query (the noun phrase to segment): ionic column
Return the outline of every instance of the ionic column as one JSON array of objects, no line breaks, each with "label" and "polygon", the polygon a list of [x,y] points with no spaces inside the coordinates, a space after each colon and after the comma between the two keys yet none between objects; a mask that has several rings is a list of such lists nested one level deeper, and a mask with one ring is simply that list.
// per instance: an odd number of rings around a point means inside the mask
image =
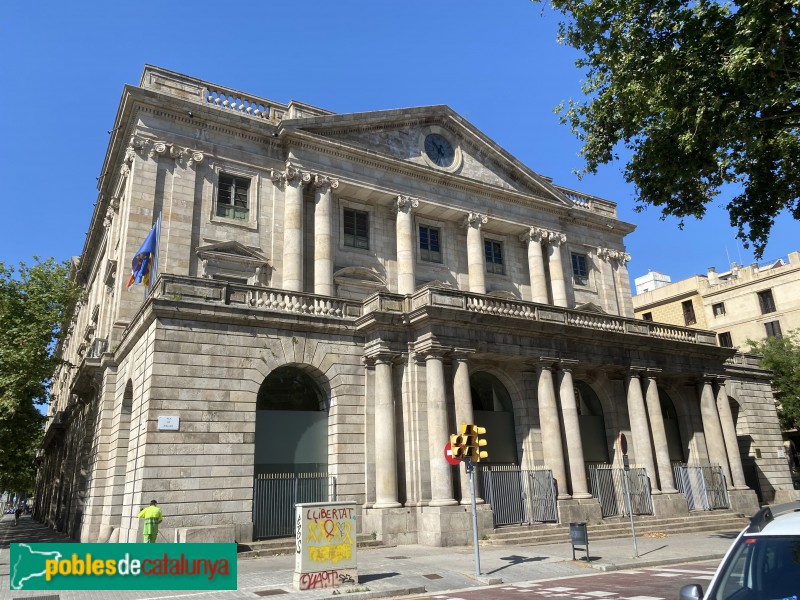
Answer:
[{"label": "ionic column", "polygon": [[333,255],[334,257],[332,226],[332,190],[338,188],[339,183],[337,179],[317,174],[314,178],[315,197],[314,230],[314,294],[329,296],[334,296],[333,273]]},{"label": "ionic column", "polygon": [[395,420],[391,357],[385,356],[379,356],[375,361],[375,460],[376,500],[373,508],[393,508],[402,506],[398,501],[397,462]]},{"label": "ionic column", "polygon": [[627,403],[629,418],[634,445],[636,462],[644,466],[651,481],[651,490],[654,495],[660,493],[655,465],[651,448],[651,441],[643,395],[638,371],[629,371],[626,375]]},{"label": "ionic column", "polygon": [[426,356],[427,413],[429,446],[429,456],[431,487],[431,495],[430,506],[448,506],[458,504],[452,496],[452,482],[450,466],[444,458],[444,449],[449,437],[447,415],[445,380],[442,357],[437,354],[431,353]]},{"label": "ionic column", "polygon": [[542,242],[544,230],[537,227],[530,227],[529,231],[520,237],[521,241],[527,244],[528,250],[528,263],[530,278],[531,293],[532,295],[531,301],[544,304],[548,303],[547,283],[543,253]]},{"label": "ionic column", "polygon": [[723,432],[716,403],[714,398],[712,377],[704,377],[700,387],[700,405],[702,422],[710,461],[721,466],[728,483],[732,482]]},{"label": "ionic column", "polygon": [[559,499],[567,499],[571,497],[568,491],[565,462],[561,437],[561,432],[551,366],[553,360],[547,360],[538,364],[538,382],[537,395],[543,454],[545,465],[551,469],[557,484]]},{"label": "ionic column", "polygon": [[485,262],[484,247],[480,230],[481,226],[487,222],[488,218],[484,215],[477,213],[471,212],[465,219],[464,223],[467,228],[467,250],[469,289],[470,293],[486,294],[485,277]]},{"label": "ionic column", "polygon": [[677,492],[674,481],[665,429],[655,374],[648,372],[646,376],[646,403],[655,452],[659,479],[662,492],[669,493]]},{"label": "ionic column", "polygon": [[561,378],[559,394],[561,406],[561,414],[563,419],[567,449],[573,498],[588,498],[592,497],[588,489],[579,420],[572,374],[572,367],[578,361],[566,360],[560,360]]},{"label": "ionic column", "polygon": [[286,184],[285,189],[284,228],[283,271],[283,289],[293,291],[303,291],[303,187],[312,179],[309,173],[300,171],[288,164],[285,176]]},{"label": "ionic column", "polygon": [[[454,393],[456,426],[459,434],[461,423],[474,424],[474,414],[469,376],[468,354],[460,350],[453,355],[454,371],[454,378],[453,389]],[[470,504],[471,495],[469,481],[469,477],[464,468],[458,468],[459,473],[461,494],[461,504]],[[476,502],[482,502],[481,498],[476,498]]]},{"label": "ionic column", "polygon": [[735,427],[729,401],[725,387],[725,383],[724,379],[718,379],[717,384],[718,388],[716,400],[729,463],[732,477],[732,483],[734,488],[743,489],[747,489],[741,460]]},{"label": "ionic column", "polygon": [[566,286],[564,276],[564,271],[561,256],[561,244],[567,240],[564,234],[549,232],[547,239],[547,246],[549,261],[550,280],[553,298],[553,302],[554,306],[567,307],[567,301]]},{"label": "ionic column", "polygon": [[412,294],[415,290],[416,285],[414,251],[414,243],[412,209],[418,207],[419,203],[418,199],[400,195],[397,199],[396,244],[398,276],[398,293],[403,295]]}]

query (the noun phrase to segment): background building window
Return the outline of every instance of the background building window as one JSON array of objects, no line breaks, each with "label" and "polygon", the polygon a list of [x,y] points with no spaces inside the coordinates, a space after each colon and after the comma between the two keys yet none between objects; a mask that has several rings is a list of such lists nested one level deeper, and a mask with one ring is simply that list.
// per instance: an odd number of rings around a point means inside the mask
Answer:
[{"label": "background building window", "polygon": [[440,246],[440,232],[438,228],[423,226],[419,226],[419,240],[420,256],[422,260],[432,262],[441,263],[442,261]]},{"label": "background building window", "polygon": [[218,181],[217,216],[244,220],[248,219],[249,208],[248,207],[248,195],[251,179],[229,175],[224,173],[220,173]]},{"label": "background building window", "polygon": [[652,312],[647,312],[642,315],[643,320],[651,322],[653,321],[653,317]]},{"label": "background building window", "polygon": [[758,293],[759,302],[762,314],[770,313],[776,311],[775,305],[771,290],[766,290]]},{"label": "background building window", "polygon": [[588,284],[588,274],[587,259],[585,255],[573,253],[571,256],[572,262],[573,279],[575,284],[584,286]]},{"label": "background building window", "polygon": [[767,322],[763,325],[765,325],[766,333],[768,337],[782,338],[782,333],[779,321],[773,321],[771,322]]},{"label": "background building window", "polygon": [[344,245],[361,249],[369,249],[368,220],[368,213],[361,211],[345,208],[343,212],[344,222]]},{"label": "background building window", "polygon": [[685,324],[687,326],[691,325],[696,324],[696,319],[694,310],[693,305],[691,299],[686,301],[682,302],[682,306]]},{"label": "background building window", "polygon": [[724,303],[717,303],[712,305],[712,310],[715,317],[723,316],[726,314],[725,309]]},{"label": "background building window", "polygon": [[727,347],[732,348],[733,346],[731,335],[729,332],[723,332],[718,334],[718,339],[720,347]]},{"label": "background building window", "polygon": [[502,242],[491,240],[484,240],[486,268],[489,273],[504,274],[503,255],[503,247]]}]

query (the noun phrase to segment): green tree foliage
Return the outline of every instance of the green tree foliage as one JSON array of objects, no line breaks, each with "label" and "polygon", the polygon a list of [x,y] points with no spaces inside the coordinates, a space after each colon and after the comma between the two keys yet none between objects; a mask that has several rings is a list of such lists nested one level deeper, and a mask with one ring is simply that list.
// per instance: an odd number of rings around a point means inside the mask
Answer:
[{"label": "green tree foliage", "polygon": [[800,427],[800,331],[796,330],[780,338],[770,337],[758,342],[747,340],[752,352],[764,356],[760,366],[774,372],[773,387],[777,393],[779,408],[778,413],[782,429],[791,429]]},{"label": "green tree foliage", "polygon": [[799,182],[800,172],[800,105],[800,14],[800,0],[733,0],[725,3],[713,0],[550,0],[551,5],[565,16],[559,27],[561,40],[584,54],[575,64],[587,73],[582,87],[587,99],[559,107],[563,121],[583,141],[584,173],[595,173],[599,165],[618,159],[617,150],[623,145],[632,151],[624,175],[637,189],[638,212],[650,205],[662,208],[662,217],[704,217],[706,206],[728,183],[730,220],[747,247],[751,242],[760,258],[775,217],[783,210],[800,220]]},{"label": "green tree foliage", "polygon": [[21,263],[16,270],[0,262],[0,490],[23,492],[32,490],[35,478],[34,455],[41,441],[44,419],[35,406],[47,402],[47,387],[59,360],[53,354],[55,344],[62,333],[61,324],[68,322],[79,291],[68,278],[68,265],[56,263],[53,259],[42,261],[37,260],[31,267]]}]

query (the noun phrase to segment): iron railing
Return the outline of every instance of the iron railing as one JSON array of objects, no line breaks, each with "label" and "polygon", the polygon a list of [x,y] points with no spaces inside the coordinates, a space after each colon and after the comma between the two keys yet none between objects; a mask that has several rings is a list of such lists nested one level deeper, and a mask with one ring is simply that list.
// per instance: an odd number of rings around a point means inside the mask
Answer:
[{"label": "iron railing", "polygon": [[623,478],[627,477],[630,491],[631,505],[631,512],[635,515],[653,515],[653,510],[650,484],[645,468],[633,468],[626,470],[606,464],[588,464],[587,468],[591,494],[599,500],[602,517],[619,516],[627,516],[625,496],[625,482]]},{"label": "iron railing", "polygon": [[556,494],[552,471],[544,469],[525,470],[516,465],[476,465],[476,470],[479,478],[480,488],[485,500],[492,508],[494,526],[530,523],[535,522],[557,522]]},{"label": "iron railing", "polygon": [[709,510],[730,508],[725,478],[721,466],[691,466],[678,464],[673,466],[673,470],[677,488],[686,498],[689,510]]},{"label": "iron railing", "polygon": [[327,502],[336,500],[336,478],[326,473],[263,473],[256,476],[254,480],[253,509],[254,539],[262,539],[294,536],[295,504],[307,502]]}]

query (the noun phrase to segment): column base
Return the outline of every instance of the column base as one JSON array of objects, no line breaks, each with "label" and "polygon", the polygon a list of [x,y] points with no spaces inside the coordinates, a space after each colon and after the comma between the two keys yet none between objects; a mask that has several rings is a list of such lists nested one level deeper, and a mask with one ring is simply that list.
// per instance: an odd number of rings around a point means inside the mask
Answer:
[{"label": "column base", "polygon": [[371,508],[378,509],[386,509],[397,508],[402,507],[402,504],[398,502],[376,502]]},{"label": "column base", "polygon": [[731,510],[738,513],[741,513],[749,517],[753,516],[760,508],[758,498],[755,492],[751,489],[739,490],[728,490],[728,496]]},{"label": "column base", "polygon": [[559,521],[561,524],[575,522],[597,523],[602,520],[602,512],[598,499],[590,496],[587,498],[580,498],[558,499],[557,508]]},{"label": "column base", "polygon": [[[361,517],[361,533],[373,536],[384,543],[390,545],[394,544],[399,545],[418,544],[439,547],[460,546],[471,545],[473,540],[471,507],[454,506],[432,506],[379,509],[365,509]],[[491,532],[493,528],[493,518],[490,506],[485,504],[477,507],[478,533],[479,537],[485,532]]]},{"label": "column base", "polygon": [[665,518],[688,515],[689,511],[687,502],[685,496],[677,491],[674,493],[663,492],[656,496],[652,496],[653,510],[654,517]]},{"label": "column base", "polygon": [[459,502],[454,499],[448,499],[446,500],[432,500],[428,502],[428,506],[433,507],[440,507],[457,506]]}]

